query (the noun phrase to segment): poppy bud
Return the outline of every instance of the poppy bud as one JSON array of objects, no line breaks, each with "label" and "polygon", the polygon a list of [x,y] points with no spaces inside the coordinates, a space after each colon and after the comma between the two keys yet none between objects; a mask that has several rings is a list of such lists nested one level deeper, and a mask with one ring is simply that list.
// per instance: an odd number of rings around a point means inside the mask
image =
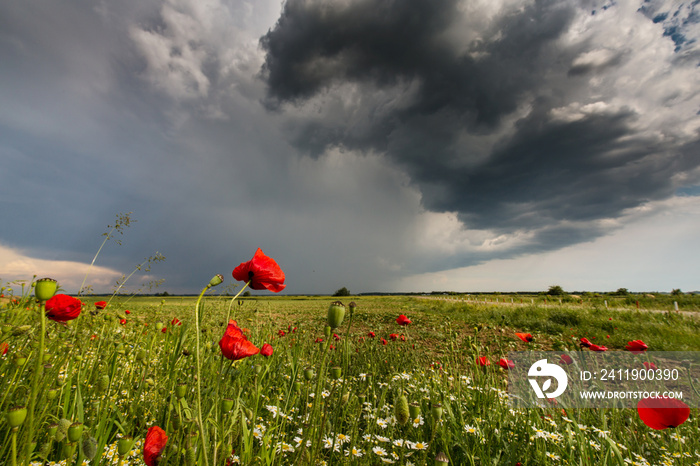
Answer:
[{"label": "poppy bud", "polygon": [[27,415],[27,411],[26,407],[16,407],[9,410],[6,416],[9,424],[11,428],[16,428],[23,424]]},{"label": "poppy bud", "polygon": [[417,419],[420,415],[420,406],[417,402],[413,402],[409,404],[409,410],[410,418],[413,419]]},{"label": "poppy bud", "polygon": [[313,378],[314,374],[314,372],[312,368],[306,368],[304,371],[304,378],[308,381],[309,381]]},{"label": "poppy bud", "polygon": [[106,374],[101,376],[98,380],[98,389],[100,393],[104,392],[108,389],[110,381],[110,377]]},{"label": "poppy bud", "polygon": [[35,296],[38,301],[46,301],[54,296],[57,290],[57,284],[56,280],[49,278],[43,278],[35,281]]},{"label": "poppy bud", "polygon": [[185,464],[188,466],[194,466],[196,463],[196,454],[194,448],[190,447],[186,449],[185,458]]},{"label": "poppy bud", "polygon": [[125,437],[117,441],[117,452],[120,457],[126,456],[131,450],[134,440],[130,437]]},{"label": "poppy bud", "polygon": [[233,409],[234,400],[227,398],[226,398],[222,400],[222,408],[225,413],[229,412]]},{"label": "poppy bud", "polygon": [[435,462],[436,466],[448,465],[449,461],[448,457],[443,453],[445,452],[439,452],[436,456],[435,458]]},{"label": "poppy bud", "polygon": [[30,330],[31,330],[32,326],[30,325],[22,325],[20,326],[14,327],[12,330],[12,334],[13,336],[17,336],[25,334]]},{"label": "poppy bud", "polygon": [[433,403],[431,407],[431,414],[433,418],[437,421],[438,421],[442,418],[443,410],[442,405],[439,403]]},{"label": "poppy bud", "polygon": [[257,364],[253,366],[253,369],[256,374],[259,374],[261,372],[262,368],[262,366],[258,364]]},{"label": "poppy bud", "polygon": [[211,279],[208,286],[211,287],[217,286],[223,282],[224,278],[221,274],[217,274]]},{"label": "poppy bud", "polygon": [[95,438],[91,437],[87,437],[82,444],[82,450],[83,454],[87,459],[92,460],[96,454],[97,450],[97,443]]},{"label": "poppy bud", "polygon": [[340,377],[342,373],[342,369],[339,367],[332,367],[331,369],[331,373],[332,377],[336,379],[340,378]]},{"label": "poppy bud", "polygon": [[[345,306],[340,301],[336,301],[331,303],[328,310],[327,319],[328,326],[332,329],[338,328],[342,323],[344,319],[345,313]],[[328,334],[327,338],[331,336]]]},{"label": "poppy bud", "polygon": [[146,358],[147,354],[147,351],[144,349],[142,348],[137,351],[136,356],[135,358],[137,362],[141,362],[142,361]]},{"label": "poppy bud", "polygon": [[165,327],[164,326],[163,322],[157,322],[155,325],[157,331],[163,331],[161,330]]},{"label": "poppy bud", "polygon": [[67,435],[68,441],[72,443],[77,442],[80,438],[82,434],[84,425],[81,423],[74,423],[68,428]]},{"label": "poppy bud", "polygon": [[187,388],[187,384],[183,383],[178,383],[175,388],[175,392],[177,399],[181,399],[185,396]]},{"label": "poppy bud", "polygon": [[47,397],[50,401],[51,400],[55,399],[58,393],[58,392],[56,389],[52,388],[47,391]]},{"label": "poppy bud", "polygon": [[16,366],[20,367],[24,366],[27,361],[27,359],[25,356],[21,355],[17,355],[14,359]]},{"label": "poppy bud", "polygon": [[395,417],[397,421],[400,425],[404,425],[408,422],[409,418],[409,411],[408,402],[406,396],[402,395],[396,400],[394,408],[395,408]]}]

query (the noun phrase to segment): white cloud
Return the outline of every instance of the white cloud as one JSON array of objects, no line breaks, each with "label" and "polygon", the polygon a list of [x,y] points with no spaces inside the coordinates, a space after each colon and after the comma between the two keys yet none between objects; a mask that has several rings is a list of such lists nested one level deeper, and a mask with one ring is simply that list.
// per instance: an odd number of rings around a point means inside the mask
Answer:
[{"label": "white cloud", "polygon": [[[28,285],[35,274],[39,278],[48,277],[57,280],[60,287],[68,292],[76,293],[89,269],[89,264],[70,261],[39,259],[25,255],[22,251],[5,246],[0,244],[0,280],[3,286],[18,280],[24,280]],[[96,293],[108,289],[122,276],[121,272],[101,266],[93,266],[85,283],[91,286]]]},{"label": "white cloud", "polygon": [[399,280],[389,288],[394,291],[432,290],[475,291],[541,291],[556,283],[568,290],[610,291],[622,287],[638,291],[670,291],[675,288],[690,291],[700,290],[695,260],[688,260],[688,255],[694,256],[697,249],[697,233],[700,229],[700,197],[683,196],[648,204],[631,211],[621,220],[614,223],[624,225],[610,234],[591,242],[567,247],[557,251],[502,260],[493,260],[480,265],[432,273],[416,275]]}]

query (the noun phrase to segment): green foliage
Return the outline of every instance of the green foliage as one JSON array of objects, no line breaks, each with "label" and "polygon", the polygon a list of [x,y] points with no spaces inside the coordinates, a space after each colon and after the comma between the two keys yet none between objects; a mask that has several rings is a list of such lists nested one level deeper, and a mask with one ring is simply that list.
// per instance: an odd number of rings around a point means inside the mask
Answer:
[{"label": "green foliage", "polygon": [[548,295],[555,296],[562,296],[566,294],[562,287],[558,285],[552,285],[554,286],[550,286],[547,292]]},{"label": "green foliage", "polygon": [[339,289],[332,295],[335,297],[345,296],[349,296],[351,295],[349,290],[345,287],[343,287]]}]

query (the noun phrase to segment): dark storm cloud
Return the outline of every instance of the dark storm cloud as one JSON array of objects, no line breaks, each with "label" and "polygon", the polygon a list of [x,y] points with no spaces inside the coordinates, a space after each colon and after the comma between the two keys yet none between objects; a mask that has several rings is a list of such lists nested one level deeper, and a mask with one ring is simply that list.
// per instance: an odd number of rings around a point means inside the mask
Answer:
[{"label": "dark storm cloud", "polygon": [[[303,0],[288,0],[275,27],[260,39],[267,56],[261,73],[268,86],[267,106],[272,109],[330,100],[348,84],[360,89],[360,96],[328,112],[329,118],[299,118],[292,138],[297,147],[316,157],[332,146],[383,153],[404,169],[421,193],[423,207],[436,212],[455,212],[466,227],[507,232],[540,230],[529,243],[529,252],[557,248],[598,237],[606,229],[579,223],[618,217],[627,209],[674,194],[674,175],[695,169],[700,162],[690,149],[699,140],[664,142],[634,128],[640,115],[628,107],[604,108],[572,118],[557,118],[554,111],[580,99],[585,103],[591,102],[586,94],[589,79],[615,69],[630,58],[624,48],[599,60],[575,61],[586,50],[586,41],[562,46],[562,39],[582,5],[575,2],[542,0],[500,14],[461,44],[445,31],[455,31],[464,15],[459,2],[426,0],[339,3]],[[402,104],[392,106],[390,101],[372,98],[379,90],[404,89]],[[496,139],[486,150],[465,142],[465,137]],[[508,118],[517,120],[510,131],[504,131]],[[530,105],[527,114],[516,113],[520,107]],[[611,98],[616,90],[610,89],[600,99]],[[563,226],[562,222],[579,222],[577,227]],[[366,122],[357,122],[356,114],[364,115]]]}]

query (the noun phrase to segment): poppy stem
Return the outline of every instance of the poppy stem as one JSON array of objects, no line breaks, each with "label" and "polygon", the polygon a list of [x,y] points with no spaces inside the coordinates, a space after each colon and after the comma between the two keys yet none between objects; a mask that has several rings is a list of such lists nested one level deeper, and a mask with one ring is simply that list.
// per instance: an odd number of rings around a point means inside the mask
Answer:
[{"label": "poppy stem", "polygon": [[197,420],[202,443],[202,453],[204,460],[204,465],[208,466],[207,447],[206,431],[205,431],[202,417],[201,394],[201,374],[200,351],[199,307],[203,296],[208,289],[211,288],[211,284],[207,284],[201,292],[196,303],[195,310],[196,342],[196,358],[197,380]]},{"label": "poppy stem", "polygon": [[43,367],[43,361],[45,341],[46,325],[45,311],[44,309],[45,301],[38,301],[38,305],[40,316],[40,328],[39,345],[34,374],[32,381],[30,400],[28,411],[28,439],[26,449],[26,464],[29,464],[33,448],[32,447],[34,431],[34,412],[36,404],[38,382],[40,378]]},{"label": "poppy stem", "polygon": [[249,280],[239,291],[231,300],[229,305],[226,322],[228,324],[230,318],[231,310],[233,303],[248,285],[250,284],[251,280]]}]

